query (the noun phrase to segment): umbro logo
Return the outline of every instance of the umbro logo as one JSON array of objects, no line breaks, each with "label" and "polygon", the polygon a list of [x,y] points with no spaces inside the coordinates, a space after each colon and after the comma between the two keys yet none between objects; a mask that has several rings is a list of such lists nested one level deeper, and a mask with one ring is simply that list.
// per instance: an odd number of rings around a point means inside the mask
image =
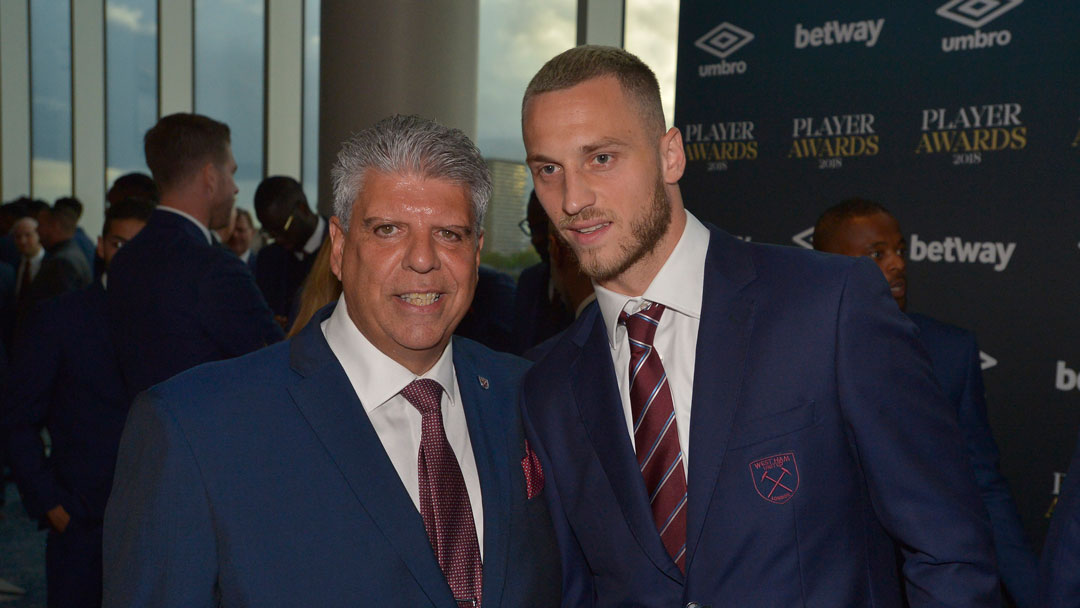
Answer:
[{"label": "umbro logo", "polygon": [[936,10],[937,15],[976,29],[980,28],[1007,12],[1022,4],[1023,0],[951,0]]},{"label": "umbro logo", "polygon": [[695,41],[695,46],[717,57],[724,59],[753,40],[754,34],[728,22],[723,22]]},{"label": "umbro logo", "polygon": [[792,241],[799,246],[808,249],[813,249],[813,239],[814,227],[812,226],[798,233],[792,237]]}]

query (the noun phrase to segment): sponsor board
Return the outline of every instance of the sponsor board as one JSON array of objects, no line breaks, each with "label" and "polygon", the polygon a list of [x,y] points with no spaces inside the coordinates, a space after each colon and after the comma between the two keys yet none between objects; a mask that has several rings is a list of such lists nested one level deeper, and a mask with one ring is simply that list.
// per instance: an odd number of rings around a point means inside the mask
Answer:
[{"label": "sponsor board", "polygon": [[1080,388],[1080,382],[1077,371],[1069,367],[1069,364],[1063,360],[1056,361],[1055,380],[1055,389],[1061,391],[1069,391]]},{"label": "sponsor board", "polygon": [[743,59],[730,62],[725,59],[753,40],[754,34],[728,22],[723,22],[696,40],[694,44],[698,48],[720,59],[720,63],[700,64],[698,68],[698,74],[700,78],[736,75],[746,73],[748,69],[747,63]]},{"label": "sponsor board", "polygon": [[796,159],[813,159],[819,169],[836,169],[842,167],[845,158],[876,156],[880,150],[880,141],[874,127],[875,116],[870,113],[856,113],[814,117],[798,117],[793,119],[792,136],[792,143],[787,156]]},{"label": "sponsor board", "polygon": [[809,249],[813,249],[813,239],[814,227],[812,226],[796,234],[792,237],[792,241],[797,245],[803,248]]},{"label": "sponsor board", "polygon": [[980,358],[980,366],[983,371],[987,370],[994,367],[999,363],[997,359],[982,351],[979,352]]},{"label": "sponsor board", "polygon": [[869,48],[875,46],[884,26],[885,18],[874,19],[843,23],[835,20],[829,21],[820,26],[814,27],[806,27],[801,23],[795,24],[795,38],[794,47],[799,50],[809,47],[830,46],[838,44],[861,43]]},{"label": "sponsor board", "polygon": [[683,137],[686,158],[688,163],[704,163],[707,171],[726,171],[733,161],[754,160],[758,158],[758,142],[754,134],[755,124],[751,121],[730,121],[732,122],[693,123],[685,125]]},{"label": "sponsor board", "polygon": [[961,35],[948,36],[941,39],[941,50],[946,53],[960,51],[980,50],[1008,45],[1014,37],[1009,29],[983,32],[981,28],[1020,5],[1024,0],[950,0],[936,10],[936,15],[974,29],[972,33]]},{"label": "sponsor board", "polygon": [[949,236],[941,240],[921,240],[918,234],[912,233],[910,237],[908,252],[908,260],[915,262],[988,264],[997,272],[1002,272],[1007,268],[1016,250],[1017,242],[969,241],[957,236]]},{"label": "sponsor board", "polygon": [[970,105],[957,108],[926,108],[921,111],[921,132],[915,150],[915,154],[951,156],[953,165],[976,165],[982,162],[986,153],[1023,150],[1026,146],[1028,138],[1027,128],[1021,120],[1022,106],[1018,103],[996,103],[992,104]]}]

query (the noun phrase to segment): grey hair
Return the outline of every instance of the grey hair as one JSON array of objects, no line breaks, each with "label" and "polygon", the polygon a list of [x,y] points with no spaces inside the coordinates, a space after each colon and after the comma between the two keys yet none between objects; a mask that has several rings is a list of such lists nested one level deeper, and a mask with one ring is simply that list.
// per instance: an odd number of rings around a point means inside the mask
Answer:
[{"label": "grey hair", "polygon": [[477,234],[481,234],[484,219],[493,188],[490,172],[479,150],[463,132],[417,116],[395,115],[384,119],[353,136],[343,144],[331,173],[333,184],[333,211],[347,232],[353,206],[362,188],[365,172],[370,169],[389,174],[417,175],[425,178],[444,179],[465,187],[471,199],[474,225]]}]

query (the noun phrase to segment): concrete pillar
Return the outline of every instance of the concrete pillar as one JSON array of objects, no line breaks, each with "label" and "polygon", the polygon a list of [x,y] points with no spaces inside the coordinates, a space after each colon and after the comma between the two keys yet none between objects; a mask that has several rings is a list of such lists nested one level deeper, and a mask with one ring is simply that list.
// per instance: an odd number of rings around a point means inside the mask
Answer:
[{"label": "concrete pillar", "polygon": [[461,130],[475,138],[479,0],[322,0],[320,73],[319,180],[319,210],[328,213],[332,196],[330,172],[341,144],[349,135],[395,113],[420,115]]}]

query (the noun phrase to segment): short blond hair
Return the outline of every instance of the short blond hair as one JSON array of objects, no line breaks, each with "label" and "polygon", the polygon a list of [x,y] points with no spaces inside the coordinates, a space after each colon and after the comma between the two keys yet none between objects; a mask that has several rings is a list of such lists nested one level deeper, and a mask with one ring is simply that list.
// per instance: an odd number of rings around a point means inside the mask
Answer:
[{"label": "short blond hair", "polygon": [[522,117],[523,123],[529,101],[534,97],[544,93],[566,89],[598,77],[611,76],[616,78],[625,94],[637,104],[644,124],[658,135],[665,133],[665,122],[658,81],[652,70],[636,56],[620,48],[596,45],[583,45],[565,51],[548,61],[531,80],[525,91],[522,104]]}]

